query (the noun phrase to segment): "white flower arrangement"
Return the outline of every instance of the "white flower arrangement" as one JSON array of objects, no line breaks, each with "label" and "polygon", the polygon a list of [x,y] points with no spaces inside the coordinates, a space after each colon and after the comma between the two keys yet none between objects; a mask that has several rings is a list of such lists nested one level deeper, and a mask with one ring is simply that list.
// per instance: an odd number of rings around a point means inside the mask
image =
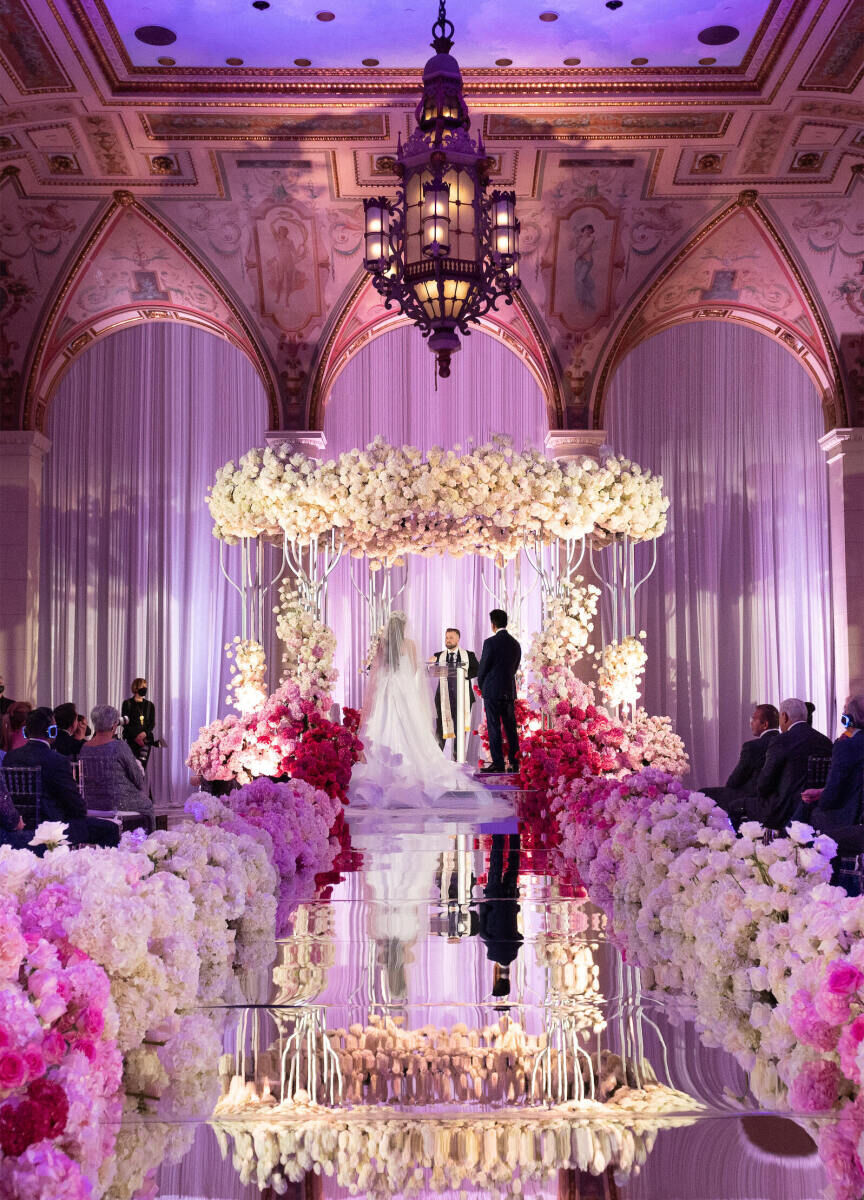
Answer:
[{"label": "white flower arrangement", "polygon": [[501,436],[464,454],[435,448],[424,457],[414,446],[393,447],[382,439],[324,462],[293,452],[289,444],[250,452],[220,469],[207,497],[216,536],[229,542],[259,536],[303,542],[338,528],[348,553],[391,564],[403,554],[484,554],[505,562],[515,556],[528,538],[569,539],[593,534],[601,542],[626,534],[635,540],[655,539],[664,532],[669,500],[662,495],[662,478],[621,457],[611,457],[601,464],[589,458],[564,463],[550,460],[537,450],[514,451],[510,439]]},{"label": "white flower arrangement", "polygon": [[242,639],[238,636],[225,646],[226,654],[229,660],[233,659],[227,697],[228,703],[232,705],[243,715],[261,708],[268,696],[266,681],[266,658],[263,646],[255,640]]},{"label": "white flower arrangement", "polygon": [[625,637],[619,642],[612,642],[603,649],[598,677],[598,685],[606,704],[614,709],[621,707],[635,708],[639,698],[641,681],[647,659],[647,654],[641,639],[645,635],[641,633],[639,638],[632,636]]},{"label": "white flower arrangement", "polygon": [[552,597],[547,606],[542,630],[534,635],[525,663],[531,677],[528,688],[529,704],[542,711],[549,711],[557,702],[565,700],[575,701],[582,693],[586,685],[574,674],[573,667],[583,657],[595,653],[590,641],[600,595],[598,587],[585,584],[581,577],[577,577],[566,586],[561,595]]},{"label": "white flower arrangement", "polygon": [[276,632],[283,645],[283,662],[282,683],[289,679],[297,683],[304,695],[331,695],[339,673],[333,666],[337,643],[333,630],[307,608],[288,581],[280,586],[280,604],[274,611],[277,615]]}]

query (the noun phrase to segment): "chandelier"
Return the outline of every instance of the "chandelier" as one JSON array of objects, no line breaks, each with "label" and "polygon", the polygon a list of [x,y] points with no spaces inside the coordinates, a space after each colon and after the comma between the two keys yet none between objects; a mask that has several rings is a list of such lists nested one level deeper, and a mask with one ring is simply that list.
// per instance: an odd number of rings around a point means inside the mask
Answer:
[{"label": "chandelier", "polygon": [[453,44],[454,24],[447,19],[444,0],[440,0],[431,46],[436,51],[424,68],[422,97],[416,109],[416,128],[404,145],[399,136],[396,169],[402,183],[394,201],[382,196],[364,200],[365,236],[364,266],[389,309],[395,305],[417,325],[436,356],[439,376],[449,377],[451,354],[460,349],[459,334],[470,334],[469,326],[503,301],[509,305],[521,281],[518,276],[518,222],[515,215],[515,192],[496,190],[487,195],[489,170],[494,161],[487,156],[480,136],[476,142],[469,136],[470,122],[459,64],[449,52]]}]

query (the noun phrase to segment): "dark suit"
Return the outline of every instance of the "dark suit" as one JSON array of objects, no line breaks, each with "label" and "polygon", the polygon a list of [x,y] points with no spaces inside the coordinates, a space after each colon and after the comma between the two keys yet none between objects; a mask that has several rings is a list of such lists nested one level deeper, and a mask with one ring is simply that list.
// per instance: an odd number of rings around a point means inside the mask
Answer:
[{"label": "dark suit", "polygon": [[41,771],[40,819],[44,821],[60,821],[69,824],[68,836],[71,843],[87,842],[104,845],[116,845],[119,840],[119,830],[112,822],[87,819],[85,802],[73,777],[70,761],[56,752],[44,742],[30,739],[25,745],[8,753],[3,761],[3,767],[40,767]]},{"label": "dark suit", "polygon": [[81,748],[85,744],[85,739],[81,739],[73,738],[66,730],[60,729],[54,741],[54,750],[62,756],[71,759],[77,759],[79,755]]},{"label": "dark suit", "polygon": [[[436,729],[436,736],[443,750],[445,743],[441,710],[441,694],[439,686],[435,693]],[[458,681],[455,677],[440,681],[441,686],[448,685],[451,715],[455,726],[457,698],[456,685]],[[467,680],[477,678],[478,668],[478,661],[473,651],[463,651],[467,656],[468,660],[467,669]],[[458,652],[461,648],[457,646],[456,651],[441,650],[433,656],[437,663],[447,663],[449,654]],[[469,713],[475,699],[473,689],[469,689]]]},{"label": "dark suit", "polygon": [[772,739],[763,765],[758,776],[755,796],[748,797],[745,802],[746,817],[761,823],[767,828],[783,831],[793,818],[807,783],[807,770],[809,756],[830,756],[832,747],[830,740],[804,722],[798,722],[778,737]]},{"label": "dark suit", "polygon": [[[153,736],[155,725],[155,706],[147,697],[140,701],[130,696],[122,702],[121,715],[127,717],[128,724],[122,727],[122,737],[129,745],[136,758],[146,767],[152,747],[155,743]],[[146,736],[143,745],[138,746],[136,739],[143,731]]]},{"label": "dark suit", "polygon": [[755,795],[758,777],[771,744],[779,735],[779,729],[766,730],[760,737],[749,740],[742,745],[739,759],[723,787],[713,787],[701,789],[709,796],[734,819],[741,819],[745,813],[745,801],[747,797]]},{"label": "dark suit", "polygon": [[800,818],[813,826],[820,832],[831,833],[838,829],[861,824],[864,794],[864,729],[852,737],[842,736],[834,742],[829,773],[819,800],[813,805],[802,805]]},{"label": "dark suit", "polygon": [[503,628],[485,640],[478,668],[477,680],[484,701],[492,766],[504,770],[504,759],[501,732],[502,723],[507,738],[511,762],[516,765],[519,753],[519,742],[515,714],[516,676],[521,660],[521,648],[518,642]]},{"label": "dark suit", "polygon": [[488,960],[508,967],[517,957],[523,938],[518,927],[519,905],[517,900],[520,859],[520,841],[518,835],[509,835],[509,849],[506,870],[504,864],[505,834],[493,834],[488,879],[484,892],[485,902],[480,906],[479,925],[479,935],[486,948]]}]

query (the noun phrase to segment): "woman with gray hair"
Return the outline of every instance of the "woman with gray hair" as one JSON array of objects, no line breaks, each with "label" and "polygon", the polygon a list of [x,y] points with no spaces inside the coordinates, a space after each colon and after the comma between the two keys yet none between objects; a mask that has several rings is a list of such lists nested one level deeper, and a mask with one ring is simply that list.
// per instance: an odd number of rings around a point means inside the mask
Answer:
[{"label": "woman with gray hair", "polygon": [[809,789],[802,794],[803,819],[820,831],[826,833],[860,824],[862,820],[862,801],[864,797],[864,693],[847,697],[841,721],[845,731],[833,744],[829,774],[823,789]]},{"label": "woman with gray hair", "polygon": [[120,722],[120,714],[114,706],[100,705],[92,708],[91,721],[94,732],[92,737],[81,749],[79,759],[81,766],[84,795],[89,810],[126,811],[152,814],[153,805],[143,771],[126,742],[115,738]]}]

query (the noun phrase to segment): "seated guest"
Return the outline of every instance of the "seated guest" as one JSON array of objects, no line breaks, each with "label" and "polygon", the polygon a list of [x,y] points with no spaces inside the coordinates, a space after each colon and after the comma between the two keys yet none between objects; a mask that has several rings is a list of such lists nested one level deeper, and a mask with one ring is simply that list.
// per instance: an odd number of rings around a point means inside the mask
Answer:
[{"label": "seated guest", "polygon": [[32,710],[32,705],[23,701],[15,701],[8,708],[2,720],[2,734],[0,734],[0,749],[7,752],[21,748],[27,742],[24,727],[27,716]]},{"label": "seated guest", "polygon": [[85,802],[73,777],[70,761],[52,749],[51,741],[57,732],[52,710],[41,706],[28,713],[24,728],[27,739],[25,745],[8,753],[2,767],[40,767],[41,773],[40,820],[66,822],[68,826],[67,837],[72,844],[88,843],[106,845],[117,845],[120,832],[113,823],[87,819]]},{"label": "seated guest", "polygon": [[[90,741],[85,743],[80,754],[85,792],[90,809],[152,813],[153,806],[143,771],[126,742],[115,737],[120,721],[120,714],[112,705],[101,705],[91,711],[91,722],[94,732]],[[91,772],[91,764],[97,762],[108,763],[110,768],[99,773]]]},{"label": "seated guest", "polygon": [[54,750],[70,759],[77,759],[81,748],[84,744],[84,738],[79,736],[79,721],[76,704],[69,702],[60,705],[54,709],[54,717],[58,728],[58,732],[54,742]]},{"label": "seated guest", "polygon": [[828,833],[859,824],[862,819],[862,804],[864,785],[864,693],[847,697],[841,720],[845,731],[833,744],[829,774],[823,789],[810,789],[802,793],[802,804],[798,815],[800,819],[814,826],[819,832]]},{"label": "seated guest", "polygon": [[729,814],[733,821],[738,822],[745,817],[745,798],[756,794],[756,783],[772,740],[779,735],[779,712],[772,704],[758,704],[754,709],[750,719],[750,727],[753,737],[742,745],[738,762],[723,787],[702,788],[703,793],[710,797]]},{"label": "seated guest", "polygon": [[5,681],[2,675],[0,675],[0,716],[4,716],[14,702],[10,697],[6,696],[5,691]]},{"label": "seated guest", "polygon": [[756,794],[745,801],[745,814],[748,819],[758,821],[767,828],[782,831],[794,817],[807,781],[808,759],[812,756],[828,756],[831,751],[831,744],[828,738],[807,724],[807,706],[801,699],[787,699],[780,706],[780,735],[770,740],[764,763],[759,773],[756,785]]}]

